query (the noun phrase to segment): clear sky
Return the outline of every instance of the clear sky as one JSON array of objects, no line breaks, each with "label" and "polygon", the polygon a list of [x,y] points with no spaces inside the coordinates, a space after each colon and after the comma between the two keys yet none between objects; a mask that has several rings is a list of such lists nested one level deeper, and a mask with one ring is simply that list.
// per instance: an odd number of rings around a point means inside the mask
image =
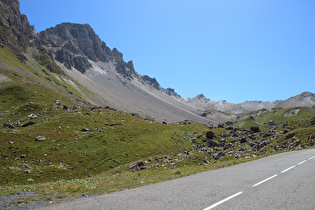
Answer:
[{"label": "clear sky", "polygon": [[279,100],[284,100],[305,91],[315,92],[315,0],[309,0],[140,0],[20,0],[21,12],[27,15],[30,22],[38,32],[54,26],[63,22],[82,23],[89,23],[96,33],[111,49],[115,47],[123,53],[125,61],[133,60],[136,71],[141,74],[145,74],[151,77],[155,77],[162,87],[166,88],[170,87],[183,97],[193,97],[202,92],[207,98],[214,100],[224,100],[235,103],[254,100],[268,101]]}]

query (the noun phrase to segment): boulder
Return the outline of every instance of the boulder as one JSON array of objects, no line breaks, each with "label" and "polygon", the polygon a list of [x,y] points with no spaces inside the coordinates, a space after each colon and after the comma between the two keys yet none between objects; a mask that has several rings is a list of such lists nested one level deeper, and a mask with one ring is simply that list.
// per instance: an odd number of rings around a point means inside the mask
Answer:
[{"label": "boulder", "polygon": [[287,134],[285,138],[286,140],[294,137],[295,135],[295,133],[290,133],[288,134]]},{"label": "boulder", "polygon": [[220,142],[219,144],[218,141],[211,139],[207,141],[207,142],[210,148],[211,147],[217,147],[221,146]]},{"label": "boulder", "polygon": [[218,153],[213,155],[213,159],[217,160],[223,156],[225,156],[225,153],[224,152],[220,152]]},{"label": "boulder", "polygon": [[249,128],[251,129],[250,130],[255,133],[258,133],[260,130],[258,126],[253,126]]},{"label": "boulder", "polygon": [[31,121],[28,122],[22,125],[22,127],[28,127],[28,126],[36,124],[35,122]]},{"label": "boulder", "polygon": [[210,139],[213,139],[215,136],[214,132],[210,131],[209,130],[206,134],[206,137]]},{"label": "boulder", "polygon": [[225,125],[233,125],[233,122],[229,121],[225,122]]},{"label": "boulder", "polygon": [[246,143],[247,141],[248,140],[244,137],[240,139],[240,143]]},{"label": "boulder", "polygon": [[43,136],[38,136],[38,138],[37,136],[35,140],[38,141],[45,141],[47,139]]},{"label": "boulder", "polygon": [[32,113],[33,114],[28,115],[28,118],[35,119],[37,118],[37,115]]},{"label": "boulder", "polygon": [[271,119],[268,123],[268,125],[275,125],[275,122],[272,120]]},{"label": "boulder", "polygon": [[7,123],[3,125],[3,127],[12,128],[10,129],[14,128],[14,125],[12,123]]}]

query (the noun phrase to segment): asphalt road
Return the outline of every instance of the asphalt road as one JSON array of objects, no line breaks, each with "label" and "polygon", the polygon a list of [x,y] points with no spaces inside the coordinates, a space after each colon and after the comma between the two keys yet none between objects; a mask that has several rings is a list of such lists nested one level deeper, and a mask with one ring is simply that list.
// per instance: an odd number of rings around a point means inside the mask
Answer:
[{"label": "asphalt road", "polygon": [[135,209],[200,209],[258,209],[315,209],[315,149],[307,149],[309,150],[296,151],[279,154],[253,161],[225,168],[205,172],[157,184],[150,185],[130,190],[123,191],[65,203],[49,207],[44,209]]}]

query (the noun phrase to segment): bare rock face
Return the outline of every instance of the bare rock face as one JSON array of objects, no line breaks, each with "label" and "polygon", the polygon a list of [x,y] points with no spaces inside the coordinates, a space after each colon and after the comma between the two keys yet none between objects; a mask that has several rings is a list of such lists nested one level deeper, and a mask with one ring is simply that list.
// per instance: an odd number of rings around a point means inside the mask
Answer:
[{"label": "bare rock face", "polygon": [[55,59],[61,63],[63,63],[66,68],[70,69],[73,67],[82,73],[85,73],[86,69],[88,69],[92,66],[91,65],[85,57],[81,56],[77,56],[64,49],[63,49],[56,51]]},{"label": "bare rock face", "polygon": [[156,79],[154,78],[152,78],[146,75],[145,74],[142,78],[143,81],[156,88],[159,88],[160,86]]},{"label": "bare rock face", "polygon": [[36,38],[37,36],[34,26],[31,26],[26,16],[20,13],[20,5],[18,0],[0,0],[0,27],[1,31],[0,36],[0,44],[3,48],[3,45],[13,50],[14,53],[18,56],[21,61],[25,61],[26,59],[22,52],[25,52],[26,48],[31,45],[30,40]]},{"label": "bare rock face", "polygon": [[100,40],[91,27],[87,24],[81,24],[63,23],[48,29],[40,33],[41,43],[54,51],[57,50],[64,50],[70,53],[78,55],[85,56],[89,59],[93,61],[99,60],[105,62],[109,61],[111,56],[111,50],[107,47],[105,43]]},{"label": "bare rock face", "polygon": [[106,46],[106,43],[102,41],[89,24],[83,24],[63,23],[43,31],[39,34],[41,44],[53,54],[55,55],[55,59],[61,63],[63,63],[66,68],[70,69],[73,67],[83,73],[87,70],[92,67],[88,60],[96,62],[99,61],[106,63],[112,61],[116,63],[116,71],[121,74],[126,78],[131,78],[135,72],[132,61],[126,63],[123,59],[123,55],[115,48],[112,50]]}]

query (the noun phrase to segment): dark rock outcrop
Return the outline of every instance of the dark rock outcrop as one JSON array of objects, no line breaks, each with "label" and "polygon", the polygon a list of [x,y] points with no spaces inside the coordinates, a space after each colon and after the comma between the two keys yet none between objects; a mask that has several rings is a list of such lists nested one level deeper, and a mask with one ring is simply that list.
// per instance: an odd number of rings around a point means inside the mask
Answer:
[{"label": "dark rock outcrop", "polygon": [[146,75],[144,75],[143,77],[142,75],[142,80],[155,88],[157,88],[157,90],[160,86],[156,79],[154,78],[152,78]]},{"label": "dark rock outcrop", "polygon": [[93,66],[91,66],[91,65],[85,57],[81,56],[75,56],[75,55],[70,53],[66,50],[65,49],[61,49],[56,52],[55,59],[60,62],[63,63],[66,68],[70,69],[73,67],[75,68],[82,73],[85,73],[86,69],[88,69]]},{"label": "dark rock outcrop", "polygon": [[181,97],[180,95],[176,93],[174,89],[170,88],[167,88],[165,91],[166,94],[170,96]]}]

